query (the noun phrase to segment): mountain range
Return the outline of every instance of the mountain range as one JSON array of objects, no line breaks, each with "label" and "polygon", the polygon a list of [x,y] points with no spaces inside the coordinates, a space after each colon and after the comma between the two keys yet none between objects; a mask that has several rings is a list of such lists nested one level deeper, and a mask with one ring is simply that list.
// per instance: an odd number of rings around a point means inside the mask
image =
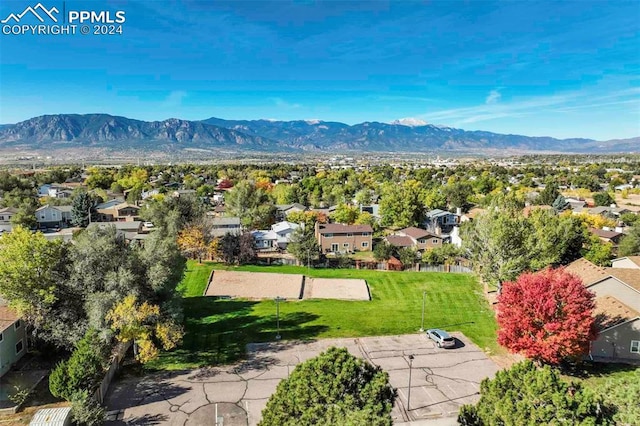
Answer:
[{"label": "mountain range", "polygon": [[21,148],[41,150],[77,147],[120,150],[127,149],[172,152],[188,149],[281,152],[414,152],[453,151],[477,152],[491,149],[501,150],[573,152],[627,152],[640,150],[640,138],[606,141],[576,138],[562,139],[501,134],[483,131],[471,131],[428,124],[416,119],[402,119],[390,123],[366,122],[353,125],[317,120],[280,121],[270,120],[226,120],[214,117],[199,121],[172,119],[150,122],[105,114],[60,114],[36,117],[19,123],[0,126],[0,150]]}]

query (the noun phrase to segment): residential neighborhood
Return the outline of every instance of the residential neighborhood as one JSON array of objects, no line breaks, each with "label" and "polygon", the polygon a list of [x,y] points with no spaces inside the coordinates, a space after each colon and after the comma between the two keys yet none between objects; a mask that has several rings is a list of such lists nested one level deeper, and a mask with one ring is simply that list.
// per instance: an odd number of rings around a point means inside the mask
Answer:
[{"label": "residential neighborhood", "polygon": [[[110,369],[127,368],[128,363],[153,365],[159,372],[179,366],[200,375],[207,368],[237,369],[247,353],[254,360],[277,356],[261,343],[300,339],[300,349],[321,357],[334,341],[356,356],[364,353],[383,369],[401,362],[402,368],[389,370],[391,383],[399,391],[389,414],[395,423],[404,423],[432,418],[455,420],[453,413],[477,403],[477,391],[466,390],[433,372],[437,395],[421,380],[404,384],[410,370],[417,377],[436,360],[446,366],[468,362],[473,385],[495,378],[501,369],[520,366],[516,360],[529,359],[553,366],[570,359],[597,371],[599,365],[635,366],[640,364],[640,262],[637,230],[640,207],[633,206],[639,187],[606,194],[625,207],[596,206],[593,197],[571,198],[572,188],[548,181],[522,190],[522,178],[503,176],[510,190],[493,197],[477,189],[447,183],[438,166],[395,166],[406,175],[390,186],[382,179],[375,186],[363,186],[360,180],[384,172],[384,168],[361,164],[350,167],[342,159],[339,166],[274,172],[269,166],[237,171],[228,166],[215,172],[183,166],[68,169],[66,183],[52,182],[32,192],[18,186],[0,193],[1,250],[13,250],[15,261],[45,268],[48,288],[35,277],[21,275],[19,284],[4,264],[0,269],[0,292],[7,301],[3,306],[2,371],[9,383],[28,373],[53,398],[72,402],[63,379],[58,378],[87,345],[113,351],[123,329],[114,322],[115,309],[132,309],[141,313],[155,305],[160,313],[134,342],[136,348],[154,345],[147,358],[128,349]],[[592,332],[562,331],[566,343],[542,340],[528,348],[511,341],[518,335],[512,326],[537,327],[527,321],[510,319],[528,304],[556,297],[559,303],[577,303],[568,295],[538,286],[536,291],[551,291],[515,304],[509,299],[516,286],[528,286],[528,279],[551,285],[557,280],[584,300],[569,311],[587,321]],[[153,409],[144,398],[134,403],[122,395],[139,393],[140,379],[106,375],[99,365],[91,390],[98,395],[82,403],[103,411],[107,425],[119,418],[133,420]],[[205,379],[210,402],[195,406],[189,418],[216,407],[224,418],[238,416],[255,425],[266,415],[241,395],[225,397],[218,379]],[[40,365],[39,348],[45,343],[61,349],[70,363],[31,373],[29,365]],[[269,366],[251,363],[251,372],[274,374],[273,384],[262,390],[259,408],[277,396],[276,383],[287,378]],[[21,289],[30,282],[58,303],[35,300]],[[244,300],[258,304],[260,318],[234,306]],[[376,355],[381,348],[394,348],[412,356]],[[19,247],[37,242],[32,250],[48,250],[35,258]],[[228,398],[245,407],[239,415],[224,405]],[[182,313],[174,316],[171,299],[175,293],[181,301]],[[430,186],[421,186],[411,176],[432,176]],[[163,327],[172,331],[167,342],[154,334]],[[12,299],[29,308],[22,314],[13,308]],[[291,370],[299,365],[285,357],[280,361]],[[141,299],[125,300],[132,287]],[[156,413],[175,421],[171,410]],[[345,304],[337,313],[332,304],[337,300]],[[213,359],[204,355],[212,351],[225,354]],[[202,314],[210,326],[196,326]],[[348,193],[344,191],[344,180],[354,182]],[[475,354],[469,362],[461,347]],[[161,380],[155,373],[143,374],[151,380]],[[224,321],[226,309],[236,320]],[[265,178],[270,172],[287,178]],[[201,297],[205,312],[194,303]],[[61,190],[71,184],[67,198]],[[37,172],[21,179],[36,179]],[[372,316],[366,304],[376,307]],[[191,390],[182,397],[195,398]],[[0,178],[13,179],[10,172]]]}]

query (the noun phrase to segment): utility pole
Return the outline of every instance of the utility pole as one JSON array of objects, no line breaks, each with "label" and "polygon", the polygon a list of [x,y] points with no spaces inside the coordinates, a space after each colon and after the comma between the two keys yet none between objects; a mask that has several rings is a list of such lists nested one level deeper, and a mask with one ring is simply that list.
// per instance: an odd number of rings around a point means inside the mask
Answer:
[{"label": "utility pole", "polygon": [[414,357],[413,355],[409,355],[409,383],[408,387],[407,406],[407,411],[410,411],[410,405],[411,387],[412,365],[412,360],[413,362]]},{"label": "utility pole", "polygon": [[280,332],[279,315],[279,302],[282,301],[287,300],[278,296],[275,299],[276,303],[276,307],[277,325],[277,331],[276,340],[280,340],[281,338]]},{"label": "utility pole", "polygon": [[425,309],[425,305],[426,291],[423,291],[422,306],[422,315],[421,326],[419,331],[422,332],[424,332],[424,323]]}]

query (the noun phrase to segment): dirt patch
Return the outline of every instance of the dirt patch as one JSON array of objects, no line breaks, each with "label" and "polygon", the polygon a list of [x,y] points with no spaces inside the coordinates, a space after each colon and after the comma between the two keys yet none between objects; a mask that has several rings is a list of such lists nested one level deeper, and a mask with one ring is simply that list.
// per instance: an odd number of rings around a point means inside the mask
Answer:
[{"label": "dirt patch", "polygon": [[208,286],[205,295],[210,296],[255,299],[265,299],[279,297],[290,299],[300,299],[302,295],[303,276],[295,274],[287,274],[229,271],[220,271],[216,270],[212,275],[211,281]]},{"label": "dirt patch", "polygon": [[362,279],[339,279],[317,278],[307,278],[305,288],[304,299],[329,299],[352,300],[370,300],[370,295],[367,283]]}]

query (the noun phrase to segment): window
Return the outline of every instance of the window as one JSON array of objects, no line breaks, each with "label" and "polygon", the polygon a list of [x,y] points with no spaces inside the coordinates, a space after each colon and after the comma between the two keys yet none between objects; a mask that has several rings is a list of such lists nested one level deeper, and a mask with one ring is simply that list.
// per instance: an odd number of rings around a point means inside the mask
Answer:
[{"label": "window", "polygon": [[348,233],[347,232],[346,237],[353,237],[353,234],[352,233]]},{"label": "window", "polygon": [[640,341],[636,340],[632,340],[630,346],[630,352],[633,353],[640,353]]},{"label": "window", "polygon": [[432,242],[432,244],[438,244],[439,240],[437,239],[433,239]]},{"label": "window", "polygon": [[44,220],[46,218],[45,214],[41,214],[40,217],[40,218]]},{"label": "window", "polygon": [[367,242],[362,242],[361,244],[363,248],[367,248],[369,247],[369,243]]},{"label": "window", "polygon": [[18,319],[14,324],[14,327],[16,330],[20,328],[21,326],[21,320]]},{"label": "window", "polygon": [[57,218],[57,214],[54,212],[52,212],[52,216],[54,219]]},{"label": "window", "polygon": [[365,236],[369,236],[371,234],[367,232],[362,232],[361,235],[367,237]]},{"label": "window", "polygon": [[0,221],[4,221],[5,220],[4,216],[0,216]]},{"label": "window", "polygon": [[349,247],[349,243],[343,243],[343,248],[344,248],[348,249]]},{"label": "window", "polygon": [[23,341],[21,340],[16,344],[15,349],[16,347],[16,354],[18,354],[22,352],[23,348]]},{"label": "window", "polygon": [[332,238],[333,236],[333,234],[332,233],[331,233],[324,234],[324,237],[327,238]]},{"label": "window", "polygon": [[337,243],[333,243],[332,245],[331,243],[331,251],[333,252],[337,252],[339,249],[339,245]]}]

